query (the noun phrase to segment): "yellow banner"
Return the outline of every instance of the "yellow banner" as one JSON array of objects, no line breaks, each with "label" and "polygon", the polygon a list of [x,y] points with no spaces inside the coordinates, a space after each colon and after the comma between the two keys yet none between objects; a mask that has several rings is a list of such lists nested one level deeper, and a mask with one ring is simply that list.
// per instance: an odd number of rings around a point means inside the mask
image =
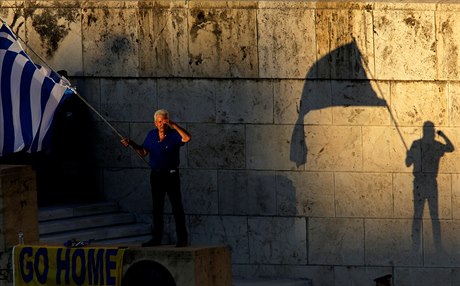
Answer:
[{"label": "yellow banner", "polygon": [[121,285],[124,249],[113,248],[93,247],[69,248],[63,247],[43,246],[19,245],[13,248],[14,270],[14,285],[18,286],[27,285],[99,285]]}]

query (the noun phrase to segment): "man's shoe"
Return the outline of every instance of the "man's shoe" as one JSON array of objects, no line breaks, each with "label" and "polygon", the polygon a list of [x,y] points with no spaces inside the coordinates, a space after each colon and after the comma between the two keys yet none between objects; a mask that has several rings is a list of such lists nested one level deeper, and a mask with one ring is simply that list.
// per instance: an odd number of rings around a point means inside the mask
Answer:
[{"label": "man's shoe", "polygon": [[147,247],[160,246],[161,244],[161,242],[157,240],[152,239],[144,243],[142,243],[142,247]]}]

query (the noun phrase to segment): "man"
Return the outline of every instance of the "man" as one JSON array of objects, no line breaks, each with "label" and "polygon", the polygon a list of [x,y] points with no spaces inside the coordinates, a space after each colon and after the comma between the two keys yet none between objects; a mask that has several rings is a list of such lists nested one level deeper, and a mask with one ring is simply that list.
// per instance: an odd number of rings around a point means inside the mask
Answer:
[{"label": "man", "polygon": [[153,236],[151,240],[141,245],[144,246],[156,246],[161,245],[164,225],[163,215],[165,195],[167,194],[171,203],[173,213],[176,225],[177,241],[176,247],[183,247],[188,245],[188,236],[181,196],[179,174],[178,170],[180,157],[180,147],[191,140],[191,135],[184,129],[176,123],[169,119],[169,112],[163,109],[155,111],[154,118],[155,129],[149,131],[142,145],[138,145],[133,141],[127,138],[122,139],[121,143],[126,147],[130,145],[140,156],[144,157],[149,154],[149,164],[151,168],[150,180],[153,203]]}]

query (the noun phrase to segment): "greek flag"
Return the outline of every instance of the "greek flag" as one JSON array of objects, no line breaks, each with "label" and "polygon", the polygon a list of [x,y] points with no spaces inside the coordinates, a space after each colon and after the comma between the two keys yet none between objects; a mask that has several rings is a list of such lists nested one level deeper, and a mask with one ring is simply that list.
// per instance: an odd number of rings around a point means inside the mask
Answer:
[{"label": "greek flag", "polygon": [[29,56],[25,53],[13,32],[6,24],[2,22],[0,30],[0,156],[20,151],[35,152],[43,150],[49,142],[49,132],[53,117],[56,109],[66,93],[69,83],[65,78],[61,77],[56,73],[33,63]]}]

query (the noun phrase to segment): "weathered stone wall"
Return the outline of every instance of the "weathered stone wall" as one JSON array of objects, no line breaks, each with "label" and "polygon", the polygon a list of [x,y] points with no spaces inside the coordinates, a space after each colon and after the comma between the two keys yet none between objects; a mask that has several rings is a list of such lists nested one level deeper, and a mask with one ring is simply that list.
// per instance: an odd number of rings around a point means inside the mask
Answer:
[{"label": "weathered stone wall", "polygon": [[[312,285],[372,285],[375,278],[388,274],[394,275],[394,285],[458,285],[460,281],[460,175],[460,134],[460,83],[459,60],[460,5],[453,3],[407,3],[403,1],[350,2],[308,1],[68,1],[2,1],[0,14],[53,68],[68,70],[81,93],[121,132],[140,142],[151,125],[153,111],[160,107],[171,110],[173,119],[183,124],[193,134],[193,140],[183,148],[181,166],[182,187],[192,244],[226,243],[233,249],[233,275],[252,277],[265,276],[310,279]],[[101,188],[107,199],[117,201],[125,208],[147,218],[151,208],[147,167],[133,152],[120,146],[116,135],[94,115],[92,137],[95,165],[100,171]]]}]

